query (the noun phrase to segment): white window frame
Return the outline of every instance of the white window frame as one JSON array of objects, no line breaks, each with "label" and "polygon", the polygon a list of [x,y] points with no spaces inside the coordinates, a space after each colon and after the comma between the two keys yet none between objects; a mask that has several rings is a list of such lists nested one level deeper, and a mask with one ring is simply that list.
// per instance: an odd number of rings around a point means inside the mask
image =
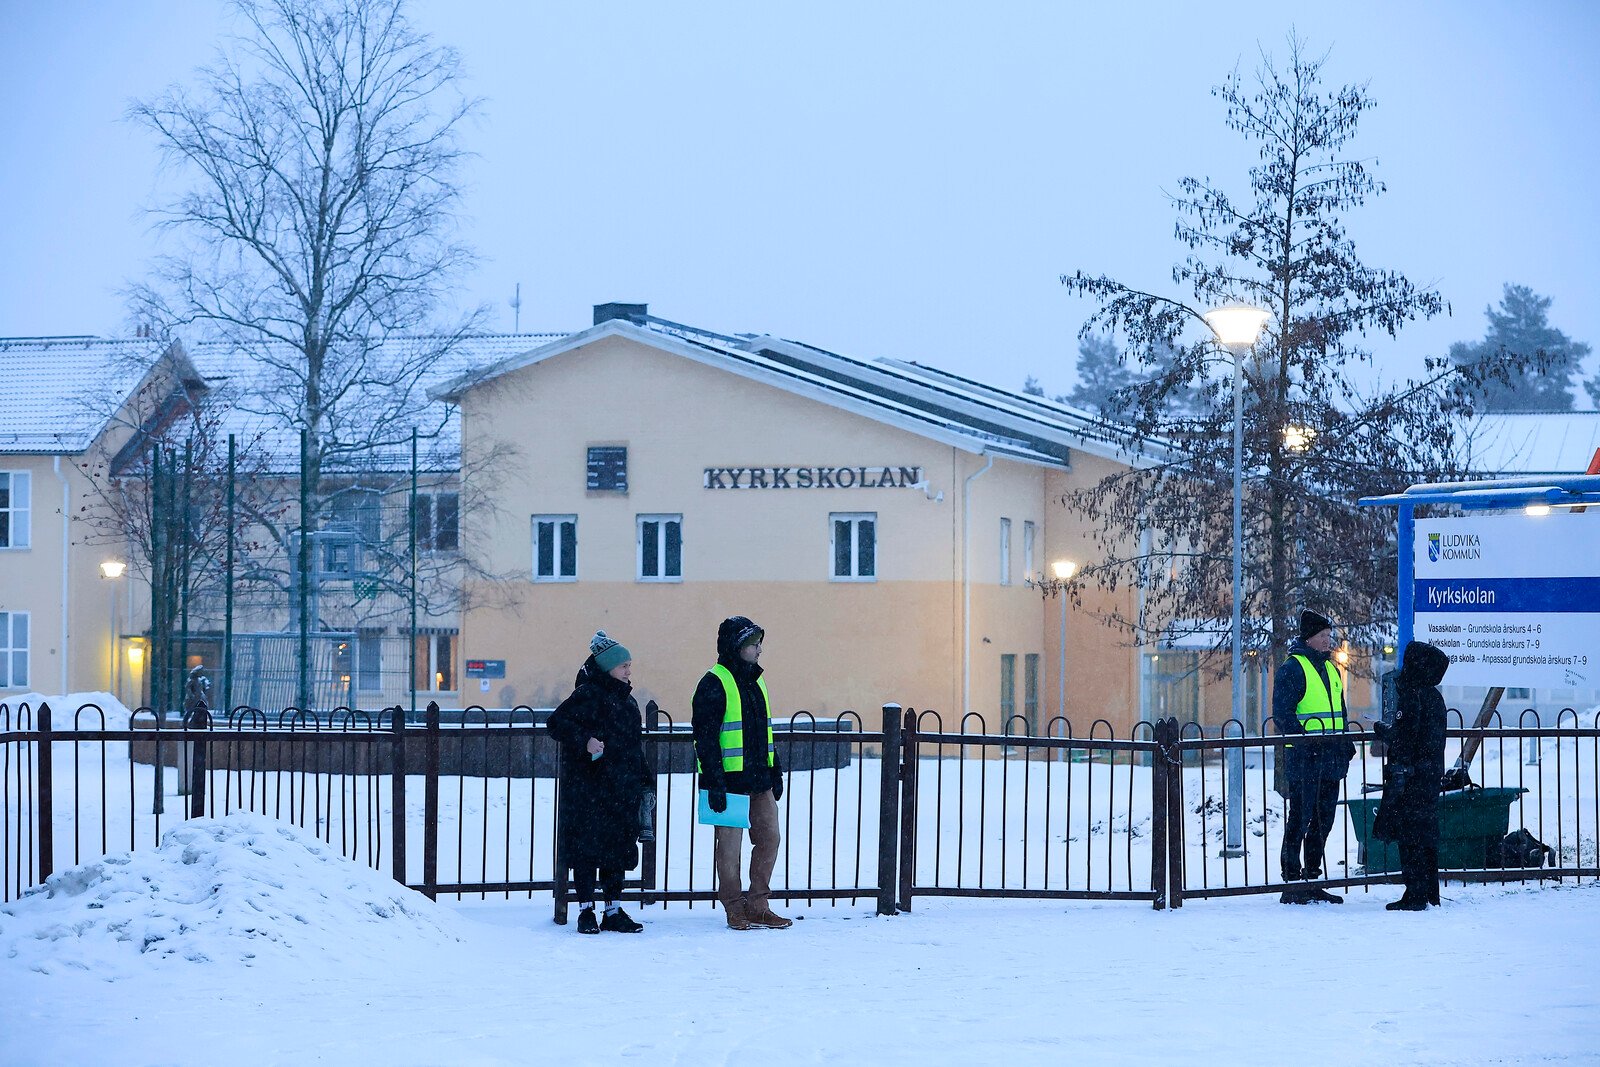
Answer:
[{"label": "white window frame", "polygon": [[[563,514],[535,514],[531,516],[530,535],[531,545],[530,574],[534,582],[577,582],[578,566],[577,514]],[[539,574],[539,556],[540,552],[539,527],[542,522],[556,525],[555,542],[551,547],[553,574],[543,575]],[[561,572],[561,540],[560,527],[565,524],[570,524],[572,528],[573,548],[572,573],[567,574]]]},{"label": "white window frame", "polygon": [[[416,495],[417,511],[417,546],[419,551],[431,554],[452,554],[460,551],[460,491],[442,490],[432,490],[428,492],[420,492]],[[439,542],[441,538],[440,502],[444,498],[454,498],[454,515],[450,534],[455,544],[441,548]]]},{"label": "white window frame", "polygon": [[[417,656],[416,667],[425,668],[422,672],[429,684],[425,687],[418,684],[418,692],[441,693],[460,693],[460,678],[456,670],[455,656],[459,641],[459,634],[448,634],[426,633],[412,635],[413,649],[417,650],[416,642],[420,639],[426,642],[427,662],[423,663],[421,657]],[[449,670],[455,685],[448,688],[436,688],[433,683],[440,673],[439,668],[440,658],[438,654],[441,638],[448,644]]]},{"label": "white window frame", "polygon": [[0,545],[0,550],[23,550],[31,548],[31,472],[22,470],[0,470],[0,478],[6,478],[9,498],[8,504],[0,510],[6,513],[9,519],[6,542]]},{"label": "white window frame", "polygon": [[[835,512],[828,515],[829,547],[828,566],[831,582],[877,582],[879,549],[881,543],[878,512]],[[848,574],[837,574],[838,547],[836,543],[837,529],[836,523],[848,522],[850,533],[850,561]],[[860,574],[861,522],[872,523],[873,553],[873,573],[869,575]]]},{"label": "white window frame", "polygon": [[1023,528],[1024,581],[1031,588],[1038,576],[1035,568],[1036,526],[1032,520],[1024,520]]},{"label": "white window frame", "polygon": [[[664,583],[679,583],[683,582],[682,569],[682,513],[636,514],[636,580],[641,582]],[[645,574],[645,523],[657,523],[655,550],[658,569],[663,573]],[[667,560],[667,537],[669,524],[676,524],[678,532],[679,557],[677,575],[664,574]]]},{"label": "white window frame", "polygon": [[[32,632],[31,613],[18,611],[0,610],[0,689],[13,688],[28,688],[31,684],[31,665],[30,646]],[[15,668],[20,654],[22,668],[20,680],[16,675]],[[15,640],[20,629],[22,636],[20,644]],[[17,626],[20,618],[21,626]]]},{"label": "white window frame", "polygon": [[[384,635],[379,632],[358,632],[356,636],[355,651],[353,662],[355,684],[354,689],[358,692],[379,692],[383,690],[383,655]],[[369,674],[368,668],[369,653],[371,658]],[[365,684],[369,679],[373,684],[369,685]]]},{"label": "white window frame", "polygon": [[1000,521],[999,540],[999,585],[1008,586],[1012,584],[1011,567],[1011,542],[1012,522],[1010,518],[1002,517]]}]

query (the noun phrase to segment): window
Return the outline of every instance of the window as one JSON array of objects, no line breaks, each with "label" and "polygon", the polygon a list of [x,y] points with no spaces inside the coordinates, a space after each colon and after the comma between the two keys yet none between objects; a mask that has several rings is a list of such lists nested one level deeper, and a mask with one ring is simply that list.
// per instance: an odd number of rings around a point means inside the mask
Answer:
[{"label": "window", "polygon": [[627,476],[627,446],[598,446],[587,448],[587,473],[586,490],[626,493],[628,489]]},{"label": "window", "polygon": [[413,636],[416,668],[415,684],[418,691],[441,692],[451,692],[456,690],[454,667],[454,650],[456,634],[418,634]]},{"label": "window", "polygon": [[0,611],[0,689],[29,687],[29,614],[24,612],[12,612]]},{"label": "window", "polygon": [[1000,560],[1000,585],[1011,585],[1011,520],[1007,518],[1000,518],[999,554]]},{"label": "window", "polygon": [[357,635],[356,689],[360,691],[374,691],[382,689],[382,635],[378,632],[362,632]]},{"label": "window", "polygon": [[1024,658],[1024,713],[1030,735],[1040,736],[1039,698],[1040,654],[1026,654]]},{"label": "window", "polygon": [[832,579],[839,581],[873,581],[876,577],[876,513],[832,513],[830,517],[831,535]]},{"label": "window", "polygon": [[679,581],[682,577],[681,514],[658,514],[637,516],[637,576],[639,581]]},{"label": "window", "polygon": [[1025,583],[1031,586],[1038,576],[1035,569],[1035,549],[1036,527],[1032,521],[1025,521],[1023,525],[1023,539],[1024,575]]},{"label": "window", "polygon": [[358,570],[359,552],[357,542],[358,535],[354,531],[335,530],[320,532],[314,535],[314,545],[316,549],[316,561],[314,565],[320,578],[333,580],[353,578]]},{"label": "window", "polygon": [[23,471],[0,471],[0,548],[30,548],[31,473]]},{"label": "window", "polygon": [[416,498],[416,532],[418,550],[425,551],[451,552],[459,550],[459,494],[452,492],[441,492],[429,494],[418,494]]},{"label": "window", "polygon": [[576,529],[577,515],[536,515],[532,517],[532,576],[535,581],[575,581],[577,550]]},{"label": "window", "polygon": [[1015,712],[1016,655],[1003,653],[1000,657],[1000,725],[1003,733],[1007,730],[1011,719]]},{"label": "window", "polygon": [[344,489],[336,493],[331,502],[327,528],[352,532],[365,543],[375,544],[380,540],[381,490],[357,486]]}]

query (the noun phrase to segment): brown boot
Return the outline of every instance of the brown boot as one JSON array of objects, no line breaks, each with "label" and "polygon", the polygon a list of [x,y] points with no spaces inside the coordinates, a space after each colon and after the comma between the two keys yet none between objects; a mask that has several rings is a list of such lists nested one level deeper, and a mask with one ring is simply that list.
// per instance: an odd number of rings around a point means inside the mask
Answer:
[{"label": "brown boot", "polygon": [[755,927],[769,929],[785,929],[793,925],[793,920],[774,913],[769,907],[764,907],[759,910],[751,910],[748,914],[748,922]]},{"label": "brown boot", "polygon": [[742,901],[738,901],[725,905],[726,921],[729,928],[738,931],[747,931],[753,929],[749,916],[747,905]]}]

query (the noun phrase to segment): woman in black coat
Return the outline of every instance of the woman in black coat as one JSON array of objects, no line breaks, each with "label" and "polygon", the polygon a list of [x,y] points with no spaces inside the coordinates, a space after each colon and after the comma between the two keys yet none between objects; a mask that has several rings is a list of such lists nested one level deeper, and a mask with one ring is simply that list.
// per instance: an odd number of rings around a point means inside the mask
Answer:
[{"label": "woman in black coat", "polygon": [[[600,630],[590,642],[591,655],[580,668],[573,693],[552,712],[547,724],[550,735],[561,745],[560,798],[558,845],[562,865],[572,869],[575,892],[580,903],[579,933],[598,934],[601,930],[636,933],[644,928],[625,913],[618,904],[625,872],[637,866],[639,858],[636,842],[640,829],[641,802],[645,793],[654,791],[654,779],[646,765],[642,750],[640,708],[631,694],[632,653]],[[597,924],[594,911],[597,879],[605,902],[605,918]]]},{"label": "woman in black coat", "polygon": [[1449,665],[1448,655],[1432,644],[1412,641],[1404,650],[1401,670],[1396,680],[1398,710],[1393,724],[1376,723],[1375,734],[1387,746],[1382,797],[1372,831],[1375,838],[1398,843],[1404,889],[1401,899],[1385,906],[1390,910],[1423,910],[1430,904],[1439,905],[1438,851],[1439,843],[1439,797],[1444,768],[1446,713],[1444,701],[1437,688]]}]

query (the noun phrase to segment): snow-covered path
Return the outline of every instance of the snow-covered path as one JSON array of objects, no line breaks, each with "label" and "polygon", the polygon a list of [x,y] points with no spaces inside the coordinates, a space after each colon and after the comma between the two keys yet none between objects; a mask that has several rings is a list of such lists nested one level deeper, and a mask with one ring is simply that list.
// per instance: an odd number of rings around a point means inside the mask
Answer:
[{"label": "snow-covered path", "polygon": [[[1384,912],[1393,890],[1353,894],[1345,906],[1282,907],[1269,898],[1210,900],[1161,914],[1143,905],[923,900],[912,915],[876,918],[867,905],[799,909],[793,930],[734,934],[707,907],[644,908],[645,934],[584,937],[551,923],[544,900],[433,905],[268,820],[199,822],[226,829],[153,854],[78,874],[74,893],[23,898],[0,914],[0,1063],[519,1063],[1089,1063],[1370,1064],[1596,1062],[1600,1057],[1600,887],[1446,887],[1446,907],[1420,914]],[[119,940],[96,912],[117,907],[184,920],[204,963]],[[254,929],[239,923],[247,909],[262,916]]]}]

